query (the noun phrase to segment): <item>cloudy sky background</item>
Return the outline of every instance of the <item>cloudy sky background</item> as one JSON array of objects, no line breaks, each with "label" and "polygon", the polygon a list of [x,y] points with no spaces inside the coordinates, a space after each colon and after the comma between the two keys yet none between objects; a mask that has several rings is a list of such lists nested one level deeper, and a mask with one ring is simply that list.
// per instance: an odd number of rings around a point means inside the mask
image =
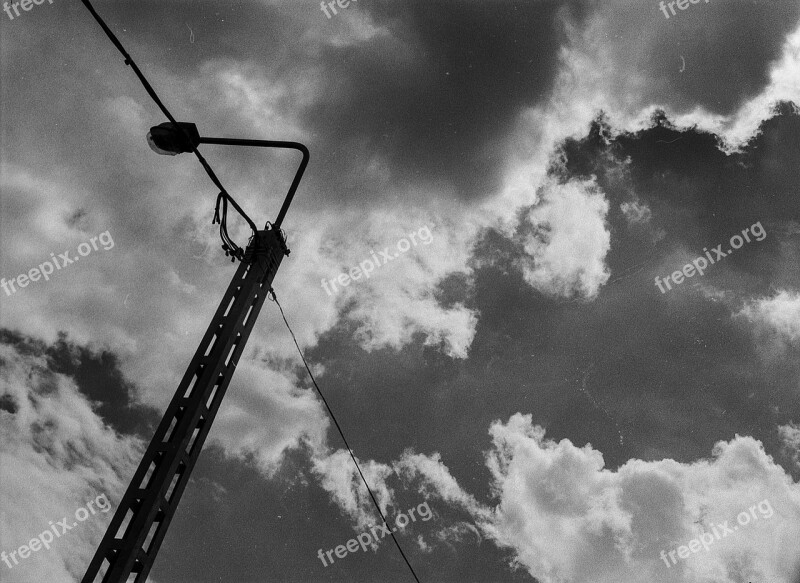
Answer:
[{"label": "cloudy sky background", "polygon": [[[800,582],[800,132],[800,7],[795,0],[700,2],[666,20],[655,1],[579,0],[561,2],[358,0],[328,20],[315,1],[178,2],[96,2],[96,7],[178,120],[197,122],[201,135],[302,141],[312,159],[284,226],[292,252],[275,278],[274,289],[336,415],[390,517],[428,500],[434,518],[412,524],[397,536],[422,582]],[[10,552],[102,492],[116,506],[235,269],[222,253],[212,217],[216,191],[193,156],[156,156],[143,140],[150,126],[166,121],[80,1],[54,0],[0,23],[2,162],[0,169],[0,276],[9,279],[108,230],[114,243],[0,301],[0,550]],[[316,555],[360,534],[376,517],[274,304],[266,303],[151,574],[153,582],[413,581],[391,541],[323,567]],[[227,188],[259,225],[274,218],[299,160],[297,152],[203,146],[202,150]],[[83,575],[110,514],[98,514],[10,570],[0,562],[0,581],[74,582]],[[653,283],[758,222],[767,234],[662,295]],[[668,569],[659,557],[766,499],[775,511]],[[427,226],[433,238],[330,296],[320,284]],[[242,245],[249,234],[245,223],[230,220],[231,234]]]}]

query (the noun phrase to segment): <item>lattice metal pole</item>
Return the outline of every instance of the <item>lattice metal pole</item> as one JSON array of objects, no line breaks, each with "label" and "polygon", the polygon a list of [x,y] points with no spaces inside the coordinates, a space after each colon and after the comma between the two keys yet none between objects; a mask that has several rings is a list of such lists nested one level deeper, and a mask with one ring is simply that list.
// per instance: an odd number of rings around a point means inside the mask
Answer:
[{"label": "lattice metal pole", "polygon": [[118,505],[114,517],[87,570],[81,583],[96,583],[103,572],[102,583],[129,583],[131,573],[136,574],[134,583],[145,582],[236,367],[286,250],[280,231],[275,228],[256,233],[203,338],[124,496]]}]

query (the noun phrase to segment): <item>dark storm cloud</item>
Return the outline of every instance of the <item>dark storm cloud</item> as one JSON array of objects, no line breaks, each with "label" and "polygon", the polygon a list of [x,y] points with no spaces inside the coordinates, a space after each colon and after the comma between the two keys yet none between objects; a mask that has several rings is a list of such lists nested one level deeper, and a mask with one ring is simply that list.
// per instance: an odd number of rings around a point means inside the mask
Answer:
[{"label": "dark storm cloud", "polygon": [[[718,150],[716,136],[692,130],[679,131],[661,114],[655,115],[654,128],[609,140],[604,122],[596,123],[589,136],[579,141],[567,141],[563,149],[565,164],[553,167],[562,179],[595,177],[611,203],[612,248],[606,261],[611,269],[611,280],[596,303],[575,308],[584,314],[574,322],[587,342],[578,352],[596,364],[593,385],[632,427],[635,438],[643,448],[636,455],[700,456],[715,440],[738,433],[755,435],[775,448],[774,426],[798,416],[794,387],[800,370],[791,355],[768,367],[761,361],[750,331],[731,317],[747,299],[771,295],[774,288],[800,289],[800,275],[791,267],[792,227],[800,218],[795,178],[789,171],[800,163],[800,118],[794,105],[778,105],[775,116],[761,125],[761,134],[750,142],[743,153],[726,156]],[[768,235],[763,241],[753,241],[708,269],[704,276],[661,295],[653,280],[681,268],[685,262],[674,259],[687,249],[693,258],[721,243],[727,253],[730,237],[759,221]],[[628,224],[619,206],[634,199],[648,206],[653,215],[646,230]],[[725,289],[727,302],[718,302],[692,289],[693,283]],[[565,432],[573,437],[581,433],[577,426]],[[661,435],[661,446],[651,439]]]},{"label": "dark storm cloud", "polygon": [[[341,44],[332,41],[342,30],[346,11],[330,21],[311,3],[307,14],[253,2],[229,5],[211,2],[97,3],[97,8],[146,72],[156,65],[175,71],[193,71],[210,58],[253,62],[275,81],[303,76],[313,66],[319,93],[303,115],[303,126],[313,137],[314,160],[308,178],[326,187],[323,203],[350,200],[377,200],[383,186],[365,179],[363,170],[376,155],[386,165],[392,186],[431,185],[453,189],[460,198],[472,199],[487,196],[499,189],[505,139],[520,110],[546,101],[557,69],[560,48],[567,43],[563,28],[564,17],[580,27],[602,17],[608,29],[606,48],[616,60],[613,75],[642,77],[643,101],[690,109],[699,104],[716,113],[728,113],[767,84],[769,63],[779,56],[785,33],[797,24],[800,7],[790,0],[770,2],[712,2],[695,5],[666,20],[655,3],[607,2],[587,6],[585,2],[374,2],[351,6],[371,17],[375,26],[390,31],[367,40]],[[129,72],[80,4],[68,7],[69,25],[83,32],[76,38],[88,65],[98,55]],[[248,133],[232,119],[196,119],[205,132]],[[30,52],[29,63],[54,67],[59,58],[44,45]],[[162,120],[130,74],[130,93],[154,113],[154,123]],[[54,11],[34,15],[40,27],[57,26]],[[161,92],[194,100],[180,87],[156,87]],[[26,84],[24,68],[10,72],[9,82]],[[66,138],[77,133],[68,125],[58,130]],[[277,106],[287,112],[297,105],[288,100]],[[679,73],[683,56],[686,70]],[[173,98],[167,106],[179,107]]]},{"label": "dark storm cloud", "polygon": [[[625,226],[619,206],[634,200],[632,192],[653,212],[652,230],[663,229],[669,235],[657,249],[665,255],[681,245],[698,250],[727,240],[744,228],[761,221],[768,232],[784,233],[788,222],[800,218],[800,202],[798,198],[795,171],[800,153],[800,123],[795,104],[776,104],[774,117],[762,124],[760,134],[752,140],[741,154],[726,155],[717,148],[718,138],[712,134],[691,130],[677,130],[661,112],[654,114],[654,127],[644,132],[622,135],[610,142],[603,139],[609,130],[603,121],[595,124],[589,137],[580,141],[567,140],[563,149],[567,161],[562,167],[554,166],[553,171],[563,179],[596,177],[612,203],[612,220],[619,243],[611,247],[612,280],[625,263],[636,263],[632,257],[623,254],[618,265],[615,253],[636,250]],[[768,237],[765,241],[747,249],[747,253],[734,253],[728,260],[731,265],[762,275],[761,284],[755,291],[766,292],[776,273],[770,269],[778,266],[769,259],[778,253],[779,237]],[[620,180],[618,169],[625,158],[629,159],[629,180]],[[641,248],[634,253],[643,256]]]},{"label": "dark storm cloud", "polygon": [[[796,2],[777,0],[773,3],[735,2],[701,4],[665,20],[655,3],[616,2],[559,4],[554,2],[398,2],[357,5],[372,17],[376,26],[388,28],[390,36],[378,35],[367,41],[343,46],[328,45],[322,53],[324,98],[306,112],[305,121],[316,131],[321,177],[334,196],[374,198],[382,185],[367,184],[354,168],[367,166],[373,154],[385,159],[393,185],[433,184],[443,189],[454,188],[459,198],[476,199],[497,191],[503,159],[503,140],[522,109],[545,102],[554,81],[560,48],[568,44],[562,27],[565,19],[580,28],[602,20],[608,28],[603,47],[611,53],[615,66],[611,76],[641,79],[641,105],[655,102],[687,110],[702,106],[715,113],[728,114],[768,84],[770,63],[779,57],[786,33],[796,26],[800,11]],[[335,18],[328,25],[332,35],[339,24]],[[687,66],[680,73],[682,55]]]},{"label": "dark storm cloud", "polygon": [[522,108],[539,103],[546,96],[556,71],[558,45],[563,39],[557,17],[560,7],[554,2],[485,3],[419,2],[376,2],[363,7],[374,19],[375,25],[388,27],[391,38],[380,36],[354,46],[327,47],[323,55],[325,85],[334,89],[309,111],[307,119],[322,137],[319,143],[323,158],[331,158],[325,177],[340,188],[350,186],[341,182],[339,165],[348,166],[350,152],[374,153],[388,160],[394,184],[432,184],[454,188],[459,197],[470,199],[489,195],[499,187],[499,173],[503,152],[500,145]]},{"label": "dark storm cloud", "polygon": [[597,2],[594,6],[605,22],[602,50],[608,52],[615,66],[609,74],[623,84],[631,76],[641,79],[641,104],[657,103],[677,110],[688,111],[701,106],[712,112],[725,115],[733,113],[742,103],[758,94],[768,83],[771,63],[779,58],[787,34],[796,28],[800,17],[800,4],[793,0],[710,0],[690,5],[684,11],[674,7],[676,14],[665,19],[657,1],[641,2],[620,0],[609,2]]},{"label": "dark storm cloud", "polygon": [[[413,2],[375,2],[357,7],[390,33],[342,45],[334,40],[344,23],[327,19],[311,3],[308,14],[253,2],[231,5],[208,2],[96,3],[97,9],[152,82],[155,66],[175,72],[196,71],[206,60],[231,58],[243,63],[254,63],[274,82],[301,77],[313,68],[320,92],[302,116],[303,128],[315,137],[309,145],[316,154],[308,177],[325,185],[325,203],[357,199],[376,200],[378,186],[365,179],[362,170],[375,155],[387,165],[392,185],[437,185],[467,199],[488,196],[499,187],[503,158],[503,141],[520,111],[545,99],[556,72],[558,49],[564,38],[558,15],[565,5],[554,2],[483,3]],[[81,5],[68,8],[69,25],[82,32],[78,44],[85,67],[101,61],[117,67],[115,75],[128,85],[127,92],[153,114],[153,124],[162,120],[129,70]],[[47,75],[49,82],[71,90],[69,78],[58,78],[58,56],[44,46],[35,51],[38,70],[55,69]],[[237,127],[236,119],[195,119],[205,136],[215,132],[248,134],[250,127]],[[185,87],[155,87],[167,105],[180,117],[181,100],[194,100]],[[285,113],[298,106],[287,99],[276,106]],[[78,133],[67,125],[58,130],[65,138]],[[23,69],[8,78],[25,85]],[[50,17],[36,23],[39,27],[56,26]],[[573,16],[582,17],[576,1]]]}]

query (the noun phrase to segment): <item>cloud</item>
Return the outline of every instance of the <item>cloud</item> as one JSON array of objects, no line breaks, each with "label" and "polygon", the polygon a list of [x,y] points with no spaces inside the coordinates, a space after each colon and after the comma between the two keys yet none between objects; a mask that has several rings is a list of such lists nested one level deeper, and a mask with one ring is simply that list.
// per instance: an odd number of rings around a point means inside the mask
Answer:
[{"label": "cloud", "polygon": [[519,227],[519,237],[527,255],[519,260],[526,282],[544,293],[568,297],[580,295],[590,298],[595,297],[610,275],[604,260],[610,248],[610,233],[607,229],[606,218],[609,208],[608,203],[593,181],[581,182],[574,181],[566,184],[549,184],[542,189],[540,201],[529,209],[523,217]]},{"label": "cloud", "polygon": [[[400,349],[419,335],[453,358],[466,358],[477,334],[480,312],[464,302],[441,303],[439,284],[454,273],[469,279],[472,248],[485,227],[504,221],[527,255],[518,261],[529,284],[547,295],[595,297],[609,280],[610,228],[606,223],[620,203],[595,180],[555,185],[545,177],[554,143],[578,133],[604,108],[620,130],[638,127],[657,103],[678,116],[680,125],[716,128],[731,144],[751,138],[777,98],[798,98],[799,32],[783,37],[796,23],[796,3],[778,1],[746,19],[753,2],[693,6],[676,20],[665,22],[654,6],[599,0],[574,13],[556,3],[531,3],[507,14],[475,2],[456,11],[431,11],[427,3],[393,3],[370,10],[354,5],[329,22],[315,6],[297,12],[292,3],[256,18],[240,8],[198,4],[192,14],[197,41],[188,53],[175,50],[171,33],[187,34],[183,23],[165,19],[150,33],[127,33],[122,37],[176,116],[200,121],[203,135],[310,140],[313,160],[288,220],[291,253],[274,284],[303,348],[340,325],[349,326],[364,350]],[[25,31],[9,44],[12,70],[39,69],[15,94],[3,164],[4,247],[14,274],[105,229],[114,234],[117,248],[35,290],[30,286],[3,315],[3,323],[49,339],[65,328],[78,340],[106,346],[120,356],[126,377],[139,383],[141,401],[162,405],[169,399],[234,269],[217,254],[198,255],[198,249],[220,249],[211,221],[214,192],[192,158],[157,158],[143,146],[146,129],[161,118],[113,49],[96,51],[90,60],[68,40],[96,27],[82,14],[67,27],[54,20],[42,38]],[[666,462],[627,462],[634,486],[626,489],[621,472],[604,470],[599,452],[561,442],[561,458],[522,426],[510,429],[521,437],[506,454],[496,445],[495,463],[518,473],[496,477],[496,486],[519,517],[503,512],[491,523],[486,506],[461,488],[439,455],[407,454],[394,464],[364,463],[383,504],[392,503],[391,472],[422,481],[425,491],[470,514],[504,544],[509,541],[528,570],[585,575],[590,558],[610,577],[624,570],[621,557],[634,557],[641,515],[660,531],[651,514],[636,511],[622,493],[649,501],[633,468],[652,471],[655,492],[667,491]],[[267,303],[211,435],[233,456],[253,456],[262,472],[270,476],[288,449],[307,443],[317,452],[316,468],[332,498],[356,521],[365,522],[372,511],[345,451],[322,455],[328,423],[312,393],[297,388],[279,359],[298,360],[277,310]],[[246,149],[209,147],[205,150],[225,185],[252,214],[276,207],[297,164],[293,156]],[[319,285],[423,225],[432,223],[433,244],[417,247],[330,298]],[[533,443],[556,461],[542,469],[555,484],[563,476],[585,479],[578,495],[567,484],[563,496],[576,516],[570,521],[522,486],[539,478],[516,463]],[[786,347],[797,343],[790,309],[761,301],[742,316]],[[60,397],[74,432],[93,430],[94,438],[124,460],[126,447],[98,428],[85,399]],[[643,196],[643,203],[621,202],[627,221],[658,221],[660,209]],[[78,482],[50,516],[39,515],[31,529],[82,504]],[[119,5],[114,19],[140,32],[151,28],[135,9]],[[28,444],[14,460],[24,471],[35,463]],[[555,530],[552,543],[534,522],[541,514]],[[508,168],[502,196],[495,180],[498,167]],[[69,380],[52,374],[61,394],[70,395]],[[681,484],[677,492],[699,497],[700,486]],[[16,397],[2,397],[0,409],[16,408]],[[457,524],[447,540],[474,530]],[[757,455],[762,451],[748,438],[736,438]],[[53,87],[59,85],[68,98],[53,102]],[[240,242],[247,234],[238,224],[232,228]],[[464,46],[465,30],[480,42]],[[76,436],[57,423],[67,443]],[[672,463],[687,475],[695,465]],[[794,433],[784,428],[787,444],[795,443]],[[27,387],[22,371],[14,386]],[[533,539],[514,538],[530,529]],[[114,463],[100,455],[93,463]]]},{"label": "cloud", "polygon": [[569,51],[577,63],[594,63],[595,69],[580,68],[587,75],[576,80],[585,87],[593,85],[597,97],[625,113],[634,115],[651,104],[659,103],[670,112],[681,113],[700,111],[729,116],[739,111],[743,104],[764,93],[774,79],[770,74],[783,55],[785,38],[797,28],[800,17],[800,8],[791,0],[757,3],[742,1],[700,3],[667,20],[659,10],[658,3],[634,6],[623,0],[600,1],[592,0],[590,15],[582,27],[572,15],[565,20],[572,31]]},{"label": "cloud", "polygon": [[697,125],[698,128],[714,132],[720,135],[726,151],[738,151],[756,134],[762,121],[769,118],[775,103],[782,101],[800,103],[800,26],[786,37],[781,48],[780,57],[768,65],[769,81],[760,93],[746,102],[731,116],[709,114],[699,107],[689,113],[676,115],[676,123],[681,126]]},{"label": "cloud", "polygon": [[[362,531],[380,522],[373,502],[365,487],[348,451],[341,449],[331,453],[327,452],[316,455],[313,461],[313,470],[320,478],[323,489],[330,493],[332,499],[339,507],[356,525]],[[385,480],[393,473],[391,467],[371,460],[366,461],[358,460],[362,472],[373,493],[384,516],[388,518],[388,506],[394,504],[394,493]]]},{"label": "cloud", "polygon": [[754,332],[759,339],[768,343],[771,348],[781,353],[791,346],[800,346],[800,293],[783,290],[770,297],[764,297],[748,302],[735,316],[748,320],[754,327]]},{"label": "cloud", "polygon": [[442,461],[439,452],[428,455],[407,451],[393,466],[396,472],[406,480],[417,478],[421,479],[420,492],[434,494],[446,502],[459,506],[468,511],[474,516],[488,516],[488,510],[479,503],[474,497],[463,490]]},{"label": "cloud", "polygon": [[[414,483],[427,500],[436,500],[437,517],[452,516],[454,511],[466,512],[470,520],[446,521],[436,526],[435,539],[442,543],[463,542],[466,534],[493,541],[499,548],[513,550],[513,561],[543,583],[625,582],[634,583],[680,581],[715,583],[743,580],[764,580],[793,583],[800,570],[800,488],[766,452],[759,440],[740,436],[715,444],[710,458],[681,463],[671,459],[647,461],[632,458],[615,470],[605,467],[603,455],[589,444],[579,448],[569,440],[554,441],[546,438],[544,428],[532,424],[531,415],[516,414],[505,423],[498,421],[491,425],[492,446],[485,459],[493,479],[491,486],[496,505],[482,503],[460,486],[438,453],[427,455],[408,451],[390,466],[362,461],[384,511],[395,493],[385,484],[393,474],[407,487]],[[315,466],[336,503],[362,527],[369,523],[370,509],[347,453],[340,450]],[[726,522],[737,530],[709,544],[709,548],[667,567],[659,553],[670,552]],[[781,427],[785,448],[796,458],[800,452],[794,426]],[[742,512],[752,514],[755,507],[757,519],[740,518]],[[419,547],[430,550],[430,545],[420,538]]]},{"label": "cloud", "polygon": [[0,463],[3,472],[0,482],[0,505],[4,509],[0,518],[0,547],[7,552],[17,549],[66,516],[71,524],[77,510],[103,493],[114,508],[107,513],[96,513],[54,541],[50,549],[40,549],[11,570],[0,563],[3,581],[40,581],[72,583],[83,575],[83,570],[91,558],[143,452],[143,444],[135,438],[120,436],[102,422],[93,410],[93,405],[78,390],[72,378],[49,371],[48,358],[34,350],[20,350],[8,344],[0,344]]},{"label": "cloud", "polygon": [[278,468],[287,449],[298,448],[304,442],[317,449],[324,441],[329,425],[329,421],[321,403],[311,391],[296,389],[286,377],[251,361],[240,362],[228,391],[232,399],[226,398],[219,411],[210,437],[222,445],[229,455],[244,457],[253,454],[259,468],[267,475],[272,475]]},{"label": "cloud", "polygon": [[[480,222],[463,213],[415,212],[409,216],[401,217],[393,211],[375,212],[364,217],[363,213],[342,217],[336,226],[330,225],[324,234],[312,234],[317,247],[303,246],[306,260],[295,267],[302,273],[291,275],[313,283],[309,285],[314,305],[336,306],[344,321],[354,323],[354,335],[362,348],[369,351],[387,347],[398,349],[412,341],[414,334],[422,333],[428,346],[442,344],[444,353],[456,358],[465,358],[475,333],[477,314],[460,303],[449,306],[442,306],[436,293],[440,282],[454,273],[469,274],[467,263],[472,245],[480,231]],[[361,275],[346,286],[326,284],[335,288],[329,296],[319,283],[320,279],[334,280],[342,273],[347,273],[367,261],[372,268],[368,278]]]},{"label": "cloud", "polygon": [[[515,560],[541,582],[652,582],[676,580],[724,583],[733,580],[764,580],[793,583],[800,572],[800,487],[764,452],[762,444],[751,437],[739,437],[715,445],[711,459],[685,463],[672,460],[647,461],[631,459],[616,470],[605,468],[602,454],[589,445],[579,448],[566,439],[557,442],[546,439],[544,429],[532,424],[530,415],[514,414],[507,423],[495,422],[490,430],[494,445],[487,458],[500,502],[488,534],[500,545],[515,550]],[[755,520],[732,535],[717,541],[711,550],[693,554],[678,565],[667,567],[659,557],[660,550],[672,550],[727,520],[731,524],[740,513],[766,499],[774,510],[773,517]]]},{"label": "cloud", "polygon": [[643,223],[645,224],[649,222],[652,217],[652,213],[650,209],[647,205],[635,200],[634,201],[621,203],[620,208],[626,219],[631,224]]},{"label": "cloud", "polygon": [[318,41],[322,44],[328,44],[337,48],[356,46],[371,41],[376,37],[385,36],[391,36],[391,32],[387,26],[377,26],[371,14],[364,10],[359,10],[357,4],[349,4],[350,10],[342,11],[332,23],[335,27],[334,33],[330,34],[324,28],[319,30],[320,34]]},{"label": "cloud", "polygon": [[[427,455],[407,451],[393,464],[382,464],[371,460],[367,461],[358,460],[364,475],[379,503],[384,516],[391,522],[390,507],[394,513],[405,510],[389,481],[398,479],[404,492],[414,484],[425,501],[437,500],[435,508],[443,510],[447,507],[461,510],[470,520],[458,520],[454,523],[443,522],[441,512],[434,512],[437,519],[432,536],[441,543],[449,544],[462,542],[468,533],[480,540],[482,536],[480,530],[473,522],[487,523],[492,512],[459,486],[438,453]],[[322,487],[329,492],[334,503],[353,521],[356,528],[363,530],[381,521],[374,509],[374,504],[366,491],[348,452],[343,449],[329,454],[317,455],[314,460],[314,470],[320,478]],[[420,534],[416,543],[422,551],[431,552],[433,547]]]},{"label": "cloud", "polygon": [[800,424],[789,423],[789,424],[778,426],[778,432],[783,444],[783,453],[784,453],[794,460],[794,461],[800,468]]},{"label": "cloud", "polygon": [[[755,6],[750,2],[718,3],[711,11],[679,14],[686,17],[677,25],[662,18],[656,4],[633,6],[624,0],[592,1],[588,13],[562,8],[557,15],[565,39],[558,52],[558,70],[546,99],[523,110],[505,141],[503,185],[498,195],[483,204],[507,224],[518,207],[535,202],[537,189],[547,180],[546,171],[551,154],[561,140],[582,135],[601,110],[613,123],[616,132],[633,132],[649,127],[652,114],[657,107],[669,113],[677,128],[696,128],[717,134],[721,147],[729,152],[739,150],[757,133],[762,122],[772,116],[775,104],[782,101],[800,102],[800,11],[795,2],[783,1]],[[719,46],[712,49],[707,42],[709,29],[715,29]],[[748,39],[744,46],[728,47],[739,37]],[[680,73],[682,55],[687,63],[687,71]],[[746,91],[742,91],[741,80],[747,78]],[[729,68],[739,68],[734,72],[720,73]],[[742,54],[742,58],[732,58],[733,53]]]}]

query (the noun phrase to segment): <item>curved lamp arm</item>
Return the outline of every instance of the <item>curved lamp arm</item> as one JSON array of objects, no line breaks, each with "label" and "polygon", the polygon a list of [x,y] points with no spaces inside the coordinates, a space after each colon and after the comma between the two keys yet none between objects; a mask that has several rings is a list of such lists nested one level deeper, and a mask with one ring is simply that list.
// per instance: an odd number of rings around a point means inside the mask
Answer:
[{"label": "curved lamp arm", "polygon": [[262,140],[234,139],[199,137],[199,143],[204,144],[233,145],[243,146],[264,147],[291,149],[299,150],[303,155],[302,160],[292,183],[281,207],[278,215],[273,224],[276,228],[280,227],[291,203],[308,162],[310,155],[306,146],[298,142]]}]

